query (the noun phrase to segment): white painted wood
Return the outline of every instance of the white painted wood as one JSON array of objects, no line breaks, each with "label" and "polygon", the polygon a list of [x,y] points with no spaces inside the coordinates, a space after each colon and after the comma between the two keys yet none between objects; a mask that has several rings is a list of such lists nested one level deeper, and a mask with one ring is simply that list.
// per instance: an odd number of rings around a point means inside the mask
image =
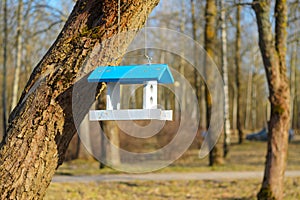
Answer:
[{"label": "white painted wood", "polygon": [[109,82],[111,83],[107,83],[107,87],[106,104],[106,110],[119,110],[120,108],[120,85],[121,84],[117,83]]},{"label": "white painted wood", "polygon": [[89,120],[92,121],[97,121],[118,120],[152,120],[150,119],[157,120],[167,120],[171,121],[173,118],[173,111],[171,110],[151,109],[130,109],[126,110],[93,110],[89,111]]},{"label": "white painted wood", "polygon": [[144,86],[143,93],[143,109],[156,109],[157,107],[157,81],[147,81]]}]

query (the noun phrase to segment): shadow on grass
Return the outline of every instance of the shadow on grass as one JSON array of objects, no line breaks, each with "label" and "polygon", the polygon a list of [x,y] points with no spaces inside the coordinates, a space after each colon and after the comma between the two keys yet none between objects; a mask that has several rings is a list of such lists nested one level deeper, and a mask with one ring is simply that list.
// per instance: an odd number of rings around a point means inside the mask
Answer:
[{"label": "shadow on grass", "polygon": [[73,176],[73,174],[72,173],[62,172],[56,172],[55,175],[68,176]]},{"label": "shadow on grass", "polygon": [[233,198],[219,198],[219,200],[253,200],[253,198],[237,198],[231,197]]},{"label": "shadow on grass", "polygon": [[127,182],[121,182],[119,183],[130,187],[138,187],[139,185],[135,183]]}]

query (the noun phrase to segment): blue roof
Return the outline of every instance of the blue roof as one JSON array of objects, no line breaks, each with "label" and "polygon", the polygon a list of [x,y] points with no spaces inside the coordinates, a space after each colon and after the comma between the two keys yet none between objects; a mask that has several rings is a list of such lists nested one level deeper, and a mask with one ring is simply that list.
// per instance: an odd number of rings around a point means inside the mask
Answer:
[{"label": "blue roof", "polygon": [[141,84],[147,81],[155,80],[159,83],[167,84],[174,83],[174,79],[171,73],[167,64],[147,64],[143,65],[120,66],[101,66],[97,68],[90,74],[88,78],[88,82],[119,82],[123,84]]}]

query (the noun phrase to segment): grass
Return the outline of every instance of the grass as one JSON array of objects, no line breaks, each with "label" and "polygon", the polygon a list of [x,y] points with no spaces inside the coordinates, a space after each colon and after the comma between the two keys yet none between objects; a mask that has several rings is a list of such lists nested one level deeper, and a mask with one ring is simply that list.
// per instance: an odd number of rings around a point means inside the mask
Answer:
[{"label": "grass", "polygon": [[[45,200],[54,200],[58,199],[63,200],[91,200],[95,199],[100,200],[107,200],[120,199],[124,200],[141,199],[149,200],[166,199],[176,199],[180,200],[185,199],[223,199],[235,199],[246,200],[255,199],[256,194],[259,190],[261,181],[256,179],[252,179],[250,180],[235,180],[213,181],[136,181],[128,183],[122,182],[117,183],[106,182],[98,183],[92,182],[87,184],[81,183],[64,183],[63,185],[58,183],[52,183],[49,188],[46,195]],[[284,199],[290,200],[295,199],[300,199],[300,178],[293,179],[289,178],[285,182],[286,191],[285,189]]]},{"label": "grass", "polygon": [[[51,183],[45,198],[47,200],[57,199],[66,200],[90,200],[97,199],[95,200],[132,199],[144,199],[148,200],[165,199],[212,199],[245,200],[256,199],[256,195],[260,188],[261,184],[261,180],[257,179],[250,179],[246,180],[223,180],[213,181],[209,180],[199,181],[135,181],[127,183],[123,182],[103,182],[99,183],[95,182],[85,183]],[[226,161],[225,165],[211,168],[207,166],[208,160],[206,158],[202,160],[198,159],[198,150],[189,150],[179,159],[169,166],[156,172],[158,173],[177,172],[198,172],[221,171],[262,171],[264,168],[266,149],[266,142],[251,142],[247,141],[242,145],[233,144],[230,150],[230,154]],[[77,175],[89,175],[121,173],[107,167],[99,171],[99,164],[95,161],[91,161],[75,160],[75,161],[64,163],[57,172],[58,174]],[[287,170],[300,170],[300,136],[297,136],[289,145]],[[300,199],[300,177],[296,178],[287,178],[285,182],[285,190],[284,199],[291,200],[296,199]]]},{"label": "grass", "polygon": [[[157,171],[158,173],[163,172],[195,172],[218,171],[262,171],[264,167],[266,151],[266,142],[252,142],[246,141],[243,145],[234,144],[231,146],[230,153],[223,166],[212,167],[208,167],[208,158],[202,159],[198,159],[198,150],[190,150],[183,154],[182,157],[167,167]],[[66,162],[58,169],[57,174],[62,175],[88,175],[107,174],[111,174],[122,173],[108,167],[100,170],[99,168],[99,164],[97,161],[85,160],[73,160],[75,161]],[[297,136],[289,145],[288,159],[287,170],[300,170],[300,153],[299,149],[300,145],[300,136]]]}]

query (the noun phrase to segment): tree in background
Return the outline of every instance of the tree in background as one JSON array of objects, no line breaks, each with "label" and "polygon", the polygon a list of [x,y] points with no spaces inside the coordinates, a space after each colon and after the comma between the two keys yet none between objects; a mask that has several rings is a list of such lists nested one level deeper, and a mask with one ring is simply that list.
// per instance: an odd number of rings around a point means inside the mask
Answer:
[{"label": "tree in background", "polygon": [[[236,18],[236,33],[235,50],[235,54],[236,74],[236,78],[237,98],[236,106],[237,120],[237,125],[239,140],[239,144],[243,143],[244,136],[243,131],[242,112],[242,86],[241,80],[242,78],[241,69],[242,65],[241,54],[241,9],[242,11],[241,5],[237,5]],[[240,0],[239,1],[238,3],[240,3]]]},{"label": "tree in background", "polygon": [[7,91],[6,87],[7,83],[7,52],[8,34],[8,30],[7,7],[7,0],[4,0],[3,13],[4,14],[3,21],[4,24],[3,29],[4,36],[3,39],[3,69],[2,92],[2,117],[3,117],[2,121],[3,125],[3,132],[2,136],[4,137],[6,136],[7,122],[7,104],[6,100],[7,96]]},{"label": "tree in background", "polygon": [[[110,0],[78,0],[63,29],[55,42],[33,71],[17,106],[11,114],[9,120],[9,126],[7,130],[7,135],[1,143],[0,156],[0,193],[1,199],[40,199],[44,196],[46,189],[49,184],[56,169],[64,161],[64,155],[69,143],[76,131],[72,114],[76,108],[72,107],[72,89],[75,83],[86,87],[85,79],[76,82],[84,63],[93,51],[98,48],[101,42],[112,37],[120,31],[132,30],[136,32],[142,27],[152,9],[158,4],[159,0],[131,0],[121,1],[121,7],[120,12],[121,16],[120,23],[118,23],[118,2]],[[86,63],[85,70],[91,70],[98,65],[116,65],[120,60],[116,61],[115,58],[126,49],[135,34],[129,34],[117,50],[116,45],[108,44],[100,48],[96,58],[98,62],[94,65]],[[90,105],[79,106],[81,113],[77,120],[81,121],[85,115]],[[79,98],[88,98],[83,94],[79,94]],[[89,88],[83,88],[87,93]]]},{"label": "tree in background", "polygon": [[[0,60],[0,69],[1,73],[0,78],[2,85],[5,81],[6,87],[0,87],[0,92],[6,94],[6,98],[2,94],[0,97],[1,102],[6,101],[6,108],[5,110],[1,103],[0,109],[1,115],[0,127],[1,125],[0,138],[2,138],[4,120],[7,125],[7,119],[3,119],[3,111],[7,112],[6,117],[15,106],[28,79],[33,67],[44,54],[56,37],[62,27],[62,22],[66,20],[66,15],[70,12],[70,8],[62,7],[63,11],[50,5],[50,1],[25,0],[18,0],[16,1],[11,1],[1,2],[0,17],[1,18],[0,25],[3,31],[0,35],[0,41],[1,47],[0,51],[1,55]],[[7,39],[4,40],[4,28],[6,25]],[[3,57],[4,51],[4,46],[6,46],[7,52],[5,57]],[[4,7],[6,7],[6,15],[4,15]],[[5,78],[2,78],[4,71],[6,75]],[[65,2],[64,4],[70,7],[69,3]],[[2,43],[6,41],[6,45]],[[3,69],[4,64],[6,70]],[[4,19],[7,14],[6,20]]]},{"label": "tree in background", "polygon": [[228,63],[227,59],[228,59],[227,47],[227,43],[226,16],[226,12],[224,4],[224,0],[220,0],[220,7],[221,15],[220,20],[221,18],[221,40],[222,52],[221,50],[222,58],[222,66],[224,85],[224,98],[225,96],[224,105],[224,147],[223,151],[224,157],[226,157],[229,151],[230,141],[230,129],[229,108],[229,94],[228,67]]},{"label": "tree in background", "polygon": [[269,98],[271,105],[271,115],[270,120],[268,123],[268,144],[266,161],[264,177],[261,189],[258,195],[258,199],[283,199],[283,194],[284,174],[286,166],[288,143],[288,131],[290,123],[290,92],[288,78],[287,79],[286,60],[287,12],[287,5],[285,0],[276,0],[274,14],[275,12],[275,35],[273,35],[272,24],[270,21],[271,1],[267,0],[253,0],[253,8],[256,14],[259,36],[259,45],[261,52],[268,82],[269,90],[270,94]]},{"label": "tree in background", "polygon": [[297,44],[293,45],[291,58],[290,59],[290,81],[291,99],[291,128],[296,128],[297,120],[296,122],[297,116],[297,112],[294,111],[297,111],[297,92],[296,88],[297,78],[297,67],[296,69],[298,59],[297,58],[297,45],[299,44],[295,43]]},{"label": "tree in background", "polygon": [[19,0],[18,2],[17,17],[17,26],[16,45],[16,63],[14,76],[13,89],[12,100],[11,111],[17,104],[19,87],[19,82],[21,69],[22,53],[22,44],[23,26],[23,0]]},{"label": "tree in background", "polygon": [[[216,28],[217,12],[217,8],[215,0],[207,0],[206,2],[205,17],[206,24],[205,25],[205,43],[204,47],[209,57],[214,60],[215,58],[215,48],[214,50],[216,43]],[[220,138],[219,141],[212,150],[209,155],[209,165],[211,166],[221,164],[223,164],[222,145],[222,141]],[[209,95],[211,95],[207,89],[206,91],[207,115],[207,128],[208,130],[211,116],[212,97]],[[213,67],[206,65],[211,62],[206,62],[205,68],[207,76],[207,84],[210,84],[212,78],[214,78],[210,75],[212,74],[211,69]],[[208,59],[210,58],[205,58]]]}]

